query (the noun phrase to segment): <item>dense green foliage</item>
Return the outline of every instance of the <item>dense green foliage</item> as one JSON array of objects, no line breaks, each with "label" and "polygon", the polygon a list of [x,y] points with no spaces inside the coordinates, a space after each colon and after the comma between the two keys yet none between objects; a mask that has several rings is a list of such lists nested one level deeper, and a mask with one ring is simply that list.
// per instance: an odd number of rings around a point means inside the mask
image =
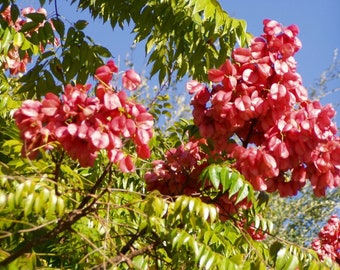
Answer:
[{"label": "dense green foliage", "polygon": [[[136,172],[122,173],[118,166],[112,163],[104,152],[100,152],[93,167],[83,168],[56,145],[52,151],[40,151],[37,159],[28,159],[22,156],[22,142],[13,118],[13,110],[19,108],[23,101],[29,99],[41,99],[48,91],[61,95],[66,84],[84,84],[94,77],[95,72],[113,53],[95,43],[94,39],[85,35],[86,21],[77,21],[70,27],[57,15],[49,21],[41,13],[33,13],[28,16],[31,20],[18,31],[4,20],[0,19],[0,137],[0,269],[298,269],[338,269],[337,263],[328,260],[321,262],[315,252],[303,245],[303,241],[309,241],[304,232],[291,225],[292,236],[273,224],[283,223],[283,217],[272,210],[277,207],[281,211],[292,211],[291,207],[284,208],[278,198],[261,192],[256,192],[244,176],[224,162],[213,163],[204,170],[200,179],[209,187],[201,193],[213,200],[227,194],[229,199],[235,198],[235,204],[245,201],[252,206],[222,221],[214,204],[205,203],[197,196],[165,196],[156,191],[147,192],[144,181],[144,174],[151,170],[153,160],[162,160],[168,150],[181,144],[198,133],[191,121],[183,119],[166,130],[155,128],[153,137],[149,143],[152,150],[150,159],[144,160],[134,157]],[[146,1],[72,0],[82,9],[88,9],[93,17],[110,22],[113,28],[117,25],[123,28],[126,23],[133,23],[136,42],[144,41],[149,59],[151,75],[158,74],[160,82],[180,79],[187,74],[203,81],[209,69],[220,65],[230,54],[236,43],[245,46],[249,40],[245,22],[229,17],[216,0]],[[16,47],[20,56],[28,55],[34,62],[27,72],[12,75],[4,66],[9,51]],[[147,101],[156,120],[160,111],[169,111],[166,96],[157,97],[152,102]],[[294,201],[296,216],[300,223],[299,211],[308,212],[309,207],[321,206],[325,201],[313,200],[311,205],[305,206]],[[18,9],[12,1],[2,1],[1,12],[12,3],[11,19],[21,16]],[[270,236],[264,241],[258,241],[252,238],[249,230]],[[135,144],[125,144],[129,152],[135,153]],[[58,38],[59,46],[53,46]]]},{"label": "dense green foliage", "polygon": [[94,18],[100,17],[104,22],[109,21],[113,28],[118,24],[122,29],[126,23],[133,23],[136,42],[145,41],[145,50],[148,55],[151,66],[151,75],[158,73],[160,83],[165,79],[170,81],[174,74],[174,79],[178,80],[188,73],[196,79],[206,79],[206,75],[209,68],[221,65],[230,53],[237,41],[242,47],[248,43],[250,35],[246,33],[246,25],[245,21],[232,18],[224,11],[216,0],[193,1],[186,0],[176,1],[149,1],[145,0],[123,1],[113,1],[108,0],[98,1],[82,0],[78,1],[72,0],[82,9],[89,9]]}]

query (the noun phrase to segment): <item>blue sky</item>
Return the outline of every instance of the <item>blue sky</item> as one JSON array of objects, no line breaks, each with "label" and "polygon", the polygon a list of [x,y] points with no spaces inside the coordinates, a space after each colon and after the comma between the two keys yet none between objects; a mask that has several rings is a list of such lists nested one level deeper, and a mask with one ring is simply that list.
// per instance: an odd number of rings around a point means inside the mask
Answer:
[{"label": "blue sky", "polygon": [[[266,18],[274,19],[285,25],[295,24],[299,26],[300,30],[299,37],[303,45],[302,49],[297,53],[296,58],[298,62],[298,71],[302,76],[304,85],[308,88],[314,84],[324,70],[328,68],[332,62],[333,53],[336,48],[340,48],[340,15],[339,17],[340,4],[340,0],[316,0],[312,1],[304,0],[287,0],[283,1],[263,0],[258,1],[252,0],[221,0],[220,2],[225,10],[233,17],[246,20],[249,32],[256,36],[262,34],[262,20]],[[117,59],[121,59],[121,69],[124,69],[124,60],[129,53],[135,65],[137,72],[145,69],[146,61],[144,54],[144,47],[140,44],[133,52],[132,57],[130,48],[133,40],[133,35],[130,34],[132,27],[128,28],[122,31],[118,28],[113,32],[109,25],[103,25],[100,21],[92,22],[87,13],[76,12],[76,5],[70,6],[70,1],[62,0],[57,0],[59,13],[73,23],[79,19],[85,19],[91,21],[86,29],[86,33],[92,37],[98,43],[110,49]],[[39,0],[19,0],[17,2],[20,7],[31,6],[35,8],[39,7]],[[322,99],[322,103],[340,103],[340,92]],[[330,88],[340,87],[340,80],[338,79],[335,83],[329,84]],[[47,8],[49,13],[54,12],[53,5]],[[340,115],[339,106],[337,109]],[[339,121],[340,116],[336,117]]]}]

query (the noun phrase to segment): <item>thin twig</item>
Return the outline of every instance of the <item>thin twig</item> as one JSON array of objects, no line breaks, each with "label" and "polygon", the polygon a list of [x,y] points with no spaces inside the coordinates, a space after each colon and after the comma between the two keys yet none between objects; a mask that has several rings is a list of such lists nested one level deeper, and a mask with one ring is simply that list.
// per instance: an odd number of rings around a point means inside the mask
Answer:
[{"label": "thin twig", "polygon": [[151,252],[153,249],[158,243],[152,243],[140,249],[135,250],[126,255],[126,254],[121,253],[112,259],[111,261],[115,262],[115,264],[118,264],[122,262],[127,262],[127,261],[132,259],[132,258],[145,253],[147,252]]},{"label": "thin twig", "polygon": [[54,181],[55,193],[58,196],[62,195],[61,194],[58,189],[58,183],[60,171],[61,166],[64,156],[65,151],[62,151],[61,156],[59,158],[52,155],[52,159],[55,164],[54,178],[53,181]]},{"label": "thin twig", "polygon": [[58,9],[57,0],[54,0],[54,6],[57,19],[58,19],[60,15],[59,16]]},{"label": "thin twig", "polygon": [[144,228],[144,229],[139,232],[138,232],[134,235],[133,236],[125,246],[121,249],[120,254],[124,254],[125,255],[131,248],[133,244],[138,238],[146,233],[146,228]]}]

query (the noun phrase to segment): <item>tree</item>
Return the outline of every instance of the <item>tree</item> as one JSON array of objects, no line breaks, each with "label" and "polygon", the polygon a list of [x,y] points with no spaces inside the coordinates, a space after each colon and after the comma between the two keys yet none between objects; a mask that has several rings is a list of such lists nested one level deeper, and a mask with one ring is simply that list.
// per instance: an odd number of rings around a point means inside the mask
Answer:
[{"label": "tree", "polygon": [[[332,120],[334,109],[308,99],[295,66],[294,55],[301,45],[297,37],[298,29],[295,25],[284,27],[274,21],[264,20],[264,36],[251,40],[245,30],[245,22],[230,18],[216,1],[79,1],[77,5],[114,26],[133,21],[137,41],[147,39],[146,46],[152,75],[158,73],[159,81],[175,81],[189,73],[195,80],[188,81],[187,88],[192,97],[193,120],[182,119],[165,131],[155,127],[163,99],[159,97],[143,104],[137,98],[142,79],[132,68],[120,73],[113,60],[103,60],[112,56],[107,49],[98,45],[82,31],[87,26],[87,21],[78,21],[68,28],[58,14],[47,21],[45,9],[24,9],[21,13],[12,1],[5,1],[1,7],[1,124],[0,239],[0,265],[8,269],[27,268],[118,269],[264,269],[268,268],[289,269],[337,269],[338,253],[317,253],[299,243],[291,242],[275,235],[271,218],[266,218],[269,197],[274,191],[285,197],[295,195],[309,180],[316,196],[325,195],[326,189],[339,186],[339,138]],[[320,241],[328,240],[332,249],[337,239],[333,240],[336,217],[323,232]],[[31,60],[35,63],[26,73],[26,67]],[[237,40],[243,47],[233,49]],[[94,87],[86,83],[91,77]],[[175,27],[167,21],[179,22]]]}]

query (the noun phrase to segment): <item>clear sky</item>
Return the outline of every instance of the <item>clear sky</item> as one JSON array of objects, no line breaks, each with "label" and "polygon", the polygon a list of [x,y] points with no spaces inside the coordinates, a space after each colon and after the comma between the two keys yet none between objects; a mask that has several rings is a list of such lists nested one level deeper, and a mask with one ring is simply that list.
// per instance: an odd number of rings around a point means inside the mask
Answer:
[{"label": "clear sky", "polygon": [[[304,84],[309,89],[320,76],[322,72],[332,64],[333,53],[336,48],[340,48],[340,0],[284,0],[279,1],[269,0],[219,0],[225,10],[233,17],[246,20],[249,32],[256,36],[262,34],[262,20],[266,18],[277,20],[284,25],[297,24],[301,30],[299,36],[303,46],[296,56],[298,63],[298,71],[302,76]],[[123,62],[130,50],[133,39],[133,35],[130,34],[132,27],[122,31],[118,28],[113,32],[109,25],[102,25],[100,21],[94,23],[90,23],[86,30],[88,35],[92,36],[96,42],[106,47],[119,59]],[[57,0],[59,13],[67,18],[69,21],[74,22],[79,19],[91,20],[88,14],[77,12],[75,4],[70,9],[70,1],[62,0]],[[146,63],[143,45],[140,45],[134,50],[132,59],[138,72],[143,69]],[[39,7],[39,0],[20,0],[16,2],[21,8],[29,5],[35,8]],[[340,92],[322,99],[322,103],[331,102],[335,105],[340,102]],[[340,78],[337,81],[330,84],[330,88],[340,87]],[[53,6],[47,7],[49,13],[53,13]],[[340,114],[340,108],[337,107],[338,114]],[[340,116],[337,116],[339,126]],[[120,67],[124,69],[124,65]]]}]

